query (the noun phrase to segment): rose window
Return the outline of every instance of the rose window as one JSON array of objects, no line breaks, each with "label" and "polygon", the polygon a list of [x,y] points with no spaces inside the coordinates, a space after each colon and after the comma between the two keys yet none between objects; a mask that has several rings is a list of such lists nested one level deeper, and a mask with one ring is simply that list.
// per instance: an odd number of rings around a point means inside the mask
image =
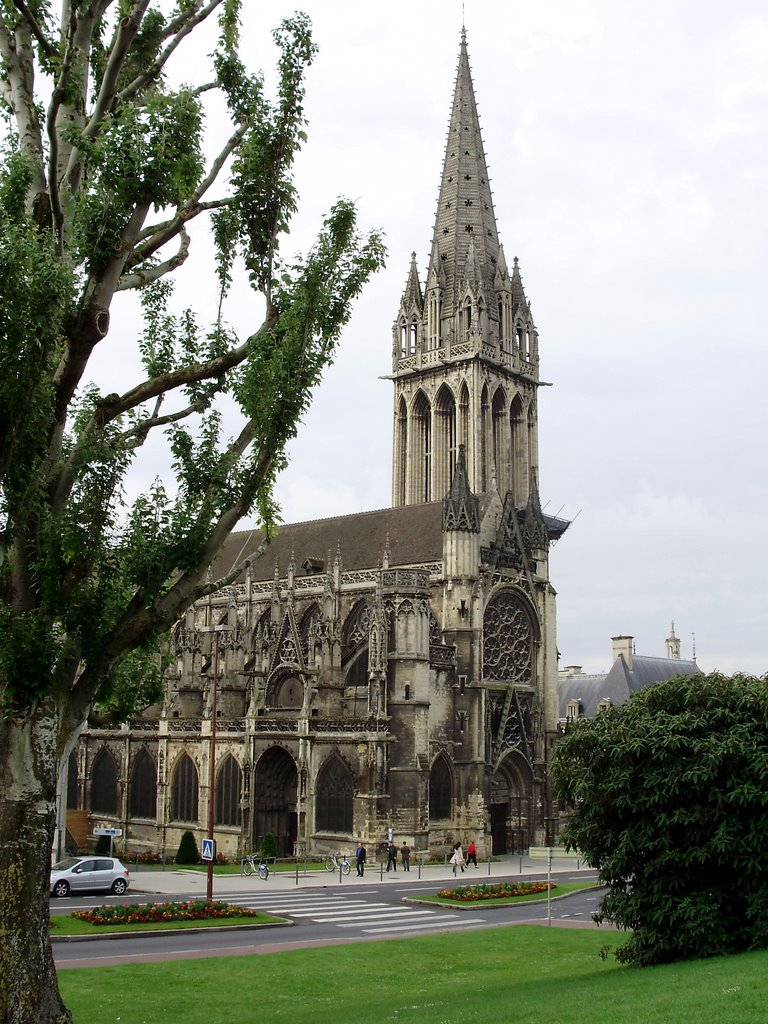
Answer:
[{"label": "rose window", "polygon": [[483,661],[485,678],[513,682],[526,685],[531,684],[532,668],[532,636],[530,619],[519,599],[511,593],[502,593],[495,597],[486,609],[484,616]]}]

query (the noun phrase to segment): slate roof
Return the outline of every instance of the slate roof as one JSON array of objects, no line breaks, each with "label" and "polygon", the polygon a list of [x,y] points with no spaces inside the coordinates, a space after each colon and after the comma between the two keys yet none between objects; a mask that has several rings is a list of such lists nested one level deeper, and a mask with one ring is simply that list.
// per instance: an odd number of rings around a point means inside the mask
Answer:
[{"label": "slate roof", "polygon": [[559,717],[564,720],[567,716],[567,706],[570,700],[579,700],[581,704],[581,714],[589,718],[596,714],[598,701],[608,698],[615,705],[623,704],[634,693],[656,683],[666,681],[680,675],[692,675],[701,671],[695,661],[632,655],[632,668],[628,669],[623,656],[618,657],[607,673],[590,675],[584,674],[561,678],[559,682]]},{"label": "slate roof", "polygon": [[[292,554],[298,575],[302,574],[301,566],[308,559],[323,560],[326,570],[329,551],[332,565],[338,548],[341,552],[342,572],[374,568],[380,566],[389,537],[390,566],[404,566],[441,560],[443,551],[442,524],[443,501],[427,503],[360,513],[281,526],[262,557],[251,565],[251,575],[254,582],[273,579],[276,565],[281,576],[285,576]],[[223,547],[213,566],[213,577],[217,578],[230,570],[235,564],[256,550],[263,536],[261,530],[234,532]]]}]

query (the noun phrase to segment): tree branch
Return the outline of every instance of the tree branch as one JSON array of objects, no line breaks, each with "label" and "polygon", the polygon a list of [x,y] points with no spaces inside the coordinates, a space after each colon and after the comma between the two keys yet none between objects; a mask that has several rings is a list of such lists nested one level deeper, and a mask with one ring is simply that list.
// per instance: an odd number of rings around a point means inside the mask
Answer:
[{"label": "tree branch", "polygon": [[126,262],[126,267],[130,268],[144,261],[182,230],[184,223],[204,210],[212,208],[199,203],[201,198],[213,184],[220,173],[227,160],[243,138],[248,126],[244,123],[237,127],[212,163],[209,172],[189,199],[184,202],[174,217],[158,226],[157,232],[137,247]]},{"label": "tree branch", "polygon": [[[197,11],[193,10],[178,18],[172,23],[178,26],[175,37],[153,64],[116,95],[116,102],[123,102],[134,97],[137,93],[151,84],[159,77],[168,61],[183,40],[197,25],[204,21],[224,0],[210,0],[206,7]],[[167,28],[162,37],[167,38],[171,33]],[[194,6],[199,8],[199,3]]]},{"label": "tree branch", "polygon": [[59,56],[57,48],[48,40],[36,19],[23,0],[13,0],[14,5],[24,18],[43,51],[49,59],[53,60]]},{"label": "tree branch", "polygon": [[27,208],[32,212],[38,195],[47,191],[44,169],[44,158],[41,129],[34,97],[34,57],[30,27],[22,20],[11,32],[4,17],[0,13],[0,57],[4,63],[8,82],[5,92],[10,95],[10,104],[16,123],[20,149],[31,159],[34,171],[27,198]]},{"label": "tree branch", "polygon": [[150,431],[158,427],[181,421],[194,413],[200,413],[209,407],[213,399],[220,390],[222,385],[220,381],[217,381],[205,390],[202,395],[183,409],[176,412],[162,416],[157,415],[163,399],[163,395],[158,397],[153,414],[145,419],[140,421],[120,435],[121,440],[127,441],[135,437],[138,443],[142,443]]},{"label": "tree branch", "polygon": [[[117,24],[106,67],[97,99],[90,117],[83,131],[83,137],[90,140],[96,137],[106,115],[113,106],[118,78],[127,53],[138,32],[150,0],[134,0],[129,13],[123,16]],[[82,160],[82,150],[76,146],[72,151],[66,171],[65,178],[71,189],[75,190]]]},{"label": "tree branch", "polygon": [[190,242],[190,237],[183,224],[180,231],[180,241],[179,248],[176,254],[161,264],[120,277],[117,286],[116,291],[135,289],[157,280],[181,266],[186,260],[189,254]]}]

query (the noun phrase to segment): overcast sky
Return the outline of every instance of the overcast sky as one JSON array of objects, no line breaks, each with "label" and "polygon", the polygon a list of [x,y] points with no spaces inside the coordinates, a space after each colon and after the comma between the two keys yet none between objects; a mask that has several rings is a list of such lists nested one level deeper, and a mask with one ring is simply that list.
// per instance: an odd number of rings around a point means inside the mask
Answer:
[{"label": "overcast sky", "polygon": [[[759,0],[734,0],[726,6],[683,0],[539,0],[535,3],[466,0],[464,19],[501,241],[509,261],[517,255],[540,338],[541,378],[555,385],[539,392],[540,483],[545,510],[575,521],[551,554],[551,577],[558,594],[558,644],[563,664],[608,669],[612,634],[634,634],[637,654],[662,655],[672,619],[687,659],[694,643],[702,669],[768,671],[766,426],[768,201],[766,150],[768,115],[768,7]],[[302,201],[290,244],[305,250],[322,214],[340,193],[358,201],[362,226],[383,228],[389,247],[388,266],[364,292],[277,489],[285,521],[293,522],[384,507],[391,503],[392,383],[380,378],[391,371],[391,329],[414,250],[423,280],[430,245],[462,24],[462,6],[439,0],[397,0],[369,5],[353,0],[307,0],[320,52],[308,78],[309,139],[296,170]],[[297,5],[276,1],[246,5],[245,55],[250,65],[268,71],[275,58],[268,31]],[[216,302],[211,274],[195,283],[197,305]],[[230,315],[246,329],[254,311],[245,301]],[[184,74],[204,82],[207,72],[188,61]]]}]

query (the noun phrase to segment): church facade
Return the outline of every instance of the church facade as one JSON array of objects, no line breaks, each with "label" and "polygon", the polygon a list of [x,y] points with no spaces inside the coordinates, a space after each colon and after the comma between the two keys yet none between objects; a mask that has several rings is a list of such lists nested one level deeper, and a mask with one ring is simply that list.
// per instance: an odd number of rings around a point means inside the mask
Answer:
[{"label": "church facade", "polygon": [[[218,850],[230,857],[258,848],[266,832],[275,835],[281,856],[352,850],[361,837],[373,848],[391,835],[418,850],[440,852],[458,840],[473,838],[486,853],[514,852],[548,840],[551,814],[546,765],[558,732],[558,686],[554,590],[549,579],[549,549],[568,523],[542,514],[538,488],[539,341],[516,259],[508,265],[498,234],[463,31],[434,231],[423,285],[413,256],[393,329],[392,378],[394,388],[392,508],[285,526],[238,583],[190,608],[171,636],[164,702],[115,730],[91,721],[70,761],[68,805],[89,827],[121,827],[125,849],[175,852],[183,831],[194,830],[200,843],[212,814]],[[214,579],[257,548],[262,538],[255,531],[233,534],[212,570]]]}]

